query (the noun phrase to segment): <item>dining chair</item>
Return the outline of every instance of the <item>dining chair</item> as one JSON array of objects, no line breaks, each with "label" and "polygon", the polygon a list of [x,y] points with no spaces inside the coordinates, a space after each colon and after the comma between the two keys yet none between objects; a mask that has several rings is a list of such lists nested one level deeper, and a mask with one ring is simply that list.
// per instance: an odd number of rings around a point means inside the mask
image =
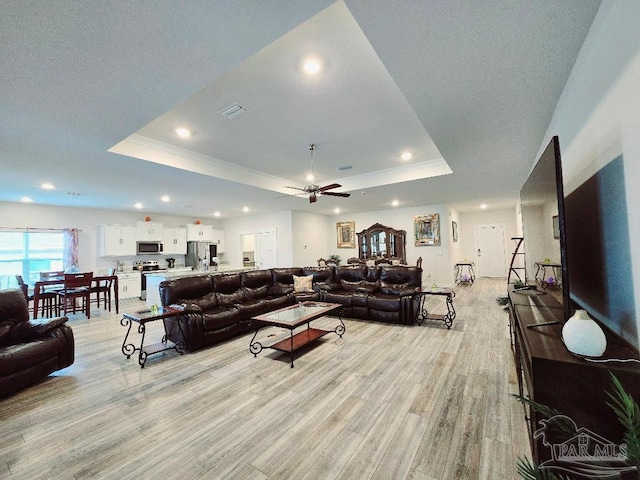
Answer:
[{"label": "dining chair", "polygon": [[40,272],[40,280],[45,281],[59,279],[63,279],[64,275],[64,271],[42,271],[44,272]]},{"label": "dining chair", "polygon": [[76,299],[82,298],[82,307],[87,317],[90,318],[91,289],[93,277],[93,272],[87,272],[85,273],[70,273],[64,274],[64,288],[58,292],[58,297],[63,307],[64,315],[66,315],[69,307],[73,308],[73,312],[76,313]]},{"label": "dining chair", "polygon": [[30,294],[28,285],[24,283],[24,281],[22,275],[15,275],[19,288],[22,291],[29,306],[29,310],[32,312],[33,308],[30,304],[31,301],[33,301],[34,297],[33,293],[31,293]]},{"label": "dining chair", "polygon": [[47,289],[47,284],[43,282],[37,281],[34,286],[33,297],[34,304],[33,309],[33,313],[34,319],[37,319],[39,310],[42,317],[48,317],[59,316],[59,307],[57,290],[51,290]]},{"label": "dining chair", "polygon": [[104,279],[94,280],[91,287],[91,293],[95,295],[94,299],[90,301],[97,304],[100,309],[101,297],[104,301],[104,308],[111,312],[112,297],[111,294],[114,281],[115,269],[109,269]]}]

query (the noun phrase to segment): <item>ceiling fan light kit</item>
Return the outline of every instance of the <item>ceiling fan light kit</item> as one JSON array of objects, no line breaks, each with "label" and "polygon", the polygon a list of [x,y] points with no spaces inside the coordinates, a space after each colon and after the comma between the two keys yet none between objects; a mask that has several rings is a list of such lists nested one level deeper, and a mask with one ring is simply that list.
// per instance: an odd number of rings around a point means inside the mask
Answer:
[{"label": "ceiling fan light kit", "polygon": [[[340,184],[335,183],[320,187],[314,183],[310,183],[303,188],[288,186],[284,187],[301,191],[308,195],[309,203],[313,203],[317,202],[317,194],[340,197],[346,198],[350,196],[350,193],[333,192],[327,191],[337,188],[341,188]],[[311,153],[311,168],[309,178],[315,178],[314,171],[313,156],[313,152],[316,148],[315,144],[309,144],[308,148]],[[303,194],[294,194],[298,196]]]}]

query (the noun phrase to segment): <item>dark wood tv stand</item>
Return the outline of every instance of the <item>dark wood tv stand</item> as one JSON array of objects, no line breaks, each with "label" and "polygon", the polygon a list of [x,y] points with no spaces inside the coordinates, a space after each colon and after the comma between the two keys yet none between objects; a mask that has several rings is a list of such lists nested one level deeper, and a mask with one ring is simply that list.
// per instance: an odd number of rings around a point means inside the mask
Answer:
[{"label": "dark wood tv stand", "polygon": [[[551,295],[533,290],[514,291],[510,287],[509,296],[509,307],[511,338],[515,361],[520,394],[570,417],[576,424],[578,428],[583,427],[617,444],[622,443],[623,429],[612,409],[606,404],[609,400],[606,392],[613,392],[610,371],[620,380],[624,388],[640,404],[640,364],[616,362],[594,363],[573,355],[566,348],[561,339],[563,310],[559,302]],[[534,460],[539,463],[551,458],[549,447],[543,445],[542,438],[534,439],[534,432],[542,426],[539,422],[543,417],[525,405],[525,418],[527,422]],[[615,358],[619,359],[638,358],[637,352],[606,331],[608,344],[603,358]],[[551,323],[538,327],[530,326],[543,323]]]}]

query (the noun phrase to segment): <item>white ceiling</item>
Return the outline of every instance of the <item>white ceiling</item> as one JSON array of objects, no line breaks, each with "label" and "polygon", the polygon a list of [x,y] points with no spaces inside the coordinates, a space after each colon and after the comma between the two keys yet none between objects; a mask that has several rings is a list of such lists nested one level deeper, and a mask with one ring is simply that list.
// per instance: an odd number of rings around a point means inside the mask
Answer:
[{"label": "white ceiling", "polygon": [[[144,203],[143,213],[159,212],[207,219],[219,210],[221,218],[237,216],[246,204],[252,213],[297,209],[330,215],[337,206],[344,214],[390,208],[394,198],[401,207],[448,203],[463,212],[484,203],[495,208],[513,205],[538,151],[558,99],[600,3],[592,0],[538,0],[534,2],[474,0],[420,1],[348,0],[336,2],[317,0],[147,2],[103,1],[30,2],[20,0],[0,2],[0,201],[15,202],[28,195],[40,204],[132,210],[135,202]],[[281,197],[294,192],[284,186],[303,186],[310,164],[309,143],[318,145],[313,158],[317,184],[340,183],[351,198],[322,197],[312,205],[304,197]],[[323,71],[311,78],[299,68],[309,54],[322,59]],[[236,101],[248,111],[230,120],[217,113]],[[187,141],[176,137],[174,128],[186,125],[194,134]],[[403,150],[411,150],[415,157],[406,163],[399,158]],[[44,181],[53,183],[57,189],[47,192],[38,187]],[[168,204],[159,199],[164,193],[172,198]]]}]

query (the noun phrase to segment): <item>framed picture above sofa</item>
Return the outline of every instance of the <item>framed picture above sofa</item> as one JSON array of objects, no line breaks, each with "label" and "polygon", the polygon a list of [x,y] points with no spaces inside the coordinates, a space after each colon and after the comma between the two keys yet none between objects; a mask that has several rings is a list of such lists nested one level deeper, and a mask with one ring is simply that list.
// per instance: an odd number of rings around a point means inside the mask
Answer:
[{"label": "framed picture above sofa", "polygon": [[440,229],[439,214],[431,214],[420,216],[414,216],[414,232],[415,246],[440,246]]},{"label": "framed picture above sofa", "polygon": [[337,222],[337,248],[355,248],[355,222],[351,221],[352,222]]}]

